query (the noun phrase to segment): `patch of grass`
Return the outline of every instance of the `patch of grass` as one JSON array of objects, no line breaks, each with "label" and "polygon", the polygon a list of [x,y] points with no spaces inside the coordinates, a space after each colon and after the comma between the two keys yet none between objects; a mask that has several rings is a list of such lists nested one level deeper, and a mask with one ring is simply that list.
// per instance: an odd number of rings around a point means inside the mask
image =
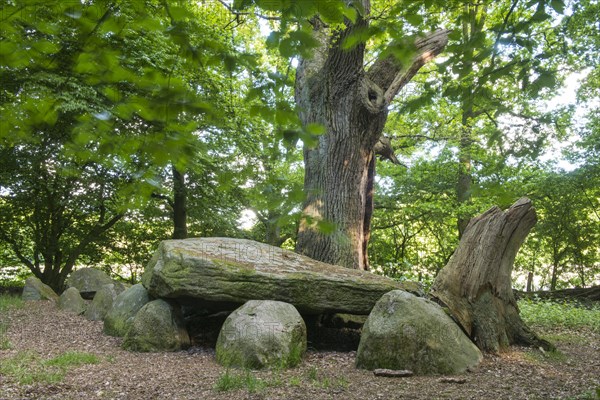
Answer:
[{"label": "patch of grass", "polygon": [[568,333],[562,332],[560,333],[552,333],[544,334],[543,337],[544,339],[549,341],[552,343],[561,342],[566,344],[579,345],[584,345],[589,343],[591,341],[587,337],[579,335],[572,333]]},{"label": "patch of grass", "polygon": [[44,362],[45,365],[50,366],[55,366],[59,367],[64,368],[74,367],[86,364],[96,364],[100,362],[99,358],[95,355],[90,353],[80,352],[72,351],[74,352],[66,352],[58,356]]},{"label": "patch of grass", "polygon": [[2,328],[0,326],[0,350],[8,350],[12,349],[12,344],[9,339],[4,336],[2,332]]},{"label": "patch of grass", "polygon": [[220,375],[214,386],[215,390],[223,392],[227,391],[244,389],[251,393],[253,393],[262,390],[268,386],[266,382],[258,378],[249,370],[238,372],[233,372],[228,369],[224,373]]},{"label": "patch of grass", "polygon": [[289,378],[289,384],[292,386],[298,387],[301,386],[302,381],[300,377],[296,376],[293,376]]},{"label": "patch of grass", "polygon": [[21,384],[44,383],[56,383],[62,381],[70,368],[86,364],[95,364],[99,362],[98,357],[90,353],[74,352],[67,352],[48,360],[43,360],[35,353],[28,351],[22,351],[10,358],[0,360],[0,374],[11,377]]},{"label": "patch of grass", "polygon": [[343,389],[347,389],[349,385],[349,382],[346,377],[339,377],[336,383],[339,388]]},{"label": "patch of grass", "polygon": [[600,332],[600,306],[584,307],[574,302],[539,301],[526,299],[518,301],[521,316],[528,325],[534,325],[547,328],[551,328],[562,327],[570,329],[577,329],[586,328],[596,332]]},{"label": "patch of grass", "polygon": [[344,377],[337,377],[323,376],[319,374],[317,367],[312,366],[306,374],[307,378],[313,386],[325,389],[328,389],[333,387],[341,389],[346,389],[349,384],[348,380]]},{"label": "patch of grass", "polygon": [[577,396],[571,397],[566,398],[566,400],[600,400],[600,386],[593,390],[588,390]]},{"label": "patch of grass", "polygon": [[560,363],[567,361],[567,356],[563,353],[558,350],[543,352],[535,350],[525,352],[525,358],[532,362],[539,363],[543,362]]},{"label": "patch of grass", "polygon": [[20,296],[13,295],[9,294],[2,294],[0,297],[0,312],[4,312],[9,310],[23,307],[24,302]]},{"label": "patch of grass", "polygon": [[21,384],[26,385],[34,383],[56,383],[63,380],[65,371],[62,369],[53,367],[49,368],[45,368],[41,360],[38,355],[32,352],[20,352],[11,358],[0,360],[0,373],[13,378]]},{"label": "patch of grass", "polygon": [[282,359],[282,364],[281,366],[283,369],[297,366],[301,362],[306,349],[306,346],[297,343],[290,348],[290,353],[287,358]]},{"label": "patch of grass", "polygon": [[328,377],[324,377],[320,380],[315,382],[315,385],[324,389],[327,389],[331,387],[333,385]]},{"label": "patch of grass", "polygon": [[313,382],[318,380],[318,369],[314,366],[312,366],[309,370],[307,374],[308,379]]}]

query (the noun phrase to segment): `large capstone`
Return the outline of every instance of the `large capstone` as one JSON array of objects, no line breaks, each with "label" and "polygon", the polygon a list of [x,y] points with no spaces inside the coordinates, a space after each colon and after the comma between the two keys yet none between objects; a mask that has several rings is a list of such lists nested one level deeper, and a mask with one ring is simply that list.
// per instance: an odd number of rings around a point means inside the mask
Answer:
[{"label": "large capstone", "polygon": [[123,290],[123,286],[111,283],[102,286],[96,293],[92,301],[88,306],[85,313],[85,317],[89,320],[103,320],[112,307],[114,302],[117,297]]},{"label": "large capstone", "polygon": [[59,297],[53,290],[51,287],[45,284],[39,279],[35,277],[30,277],[26,279],[26,280],[22,295],[22,300],[49,300],[58,301]]},{"label": "large capstone", "polygon": [[177,299],[180,303],[219,310],[232,310],[249,300],[276,300],[293,304],[302,314],[316,314],[342,312],[366,316],[380,297],[392,289],[405,289],[412,292],[421,291],[419,284],[408,282],[399,282],[367,272],[340,267],[320,262],[287,250],[248,240],[225,238],[200,238],[192,239],[163,241],[145,271],[142,281],[152,297]]},{"label": "large capstone", "polygon": [[82,268],[72,272],[66,282],[67,287],[74,287],[78,289],[82,297],[86,299],[92,299],[97,291],[104,285],[113,283],[112,279],[103,271],[93,268]]},{"label": "large capstone", "polygon": [[230,314],[223,325],[217,341],[216,350],[217,361],[223,365],[257,369],[273,367],[292,367],[299,363],[306,350],[306,327],[302,318],[294,306],[290,304],[277,301],[265,301],[251,300]]},{"label": "large capstone", "polygon": [[107,335],[124,337],[132,324],[137,313],[144,305],[150,301],[147,290],[140,284],[136,284],[119,294],[114,301],[111,309],[107,314],[104,320],[104,331]]},{"label": "large capstone", "polygon": [[82,314],[86,311],[87,305],[86,301],[82,298],[79,292],[76,288],[71,287],[64,291],[59,298],[58,305],[61,310],[76,314]]},{"label": "large capstone", "polygon": [[123,347],[130,350],[143,352],[166,351],[175,351],[189,347],[190,343],[189,335],[185,329],[181,313],[180,308],[160,299],[145,304],[136,315],[130,328],[125,337]]},{"label": "large capstone", "polygon": [[377,303],[364,324],[356,360],[356,367],[371,370],[381,368],[396,370],[409,370],[419,375],[442,374],[459,374],[479,364],[483,357],[479,350],[440,306],[424,298],[420,298],[401,290],[394,290],[384,295]]}]

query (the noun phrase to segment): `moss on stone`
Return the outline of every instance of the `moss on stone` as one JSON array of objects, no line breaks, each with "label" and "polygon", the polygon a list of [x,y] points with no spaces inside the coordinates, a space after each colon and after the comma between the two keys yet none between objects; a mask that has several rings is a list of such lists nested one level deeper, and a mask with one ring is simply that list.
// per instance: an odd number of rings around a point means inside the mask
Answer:
[{"label": "moss on stone", "polygon": [[109,335],[122,337],[125,336],[130,327],[137,312],[150,300],[146,289],[140,284],[136,284],[118,295],[113,303],[113,306],[104,319],[104,332]]},{"label": "moss on stone", "polygon": [[288,368],[298,364],[306,350],[306,327],[300,315],[292,305],[277,301],[249,301],[234,312],[225,320],[217,341],[216,351],[217,361],[224,366],[258,369],[265,368]]},{"label": "moss on stone", "polygon": [[26,280],[22,295],[22,299],[27,301],[34,300],[51,300],[57,302],[59,297],[49,286],[45,284],[39,279],[35,277],[30,277],[26,279]]},{"label": "moss on stone", "polygon": [[190,342],[189,337],[183,325],[183,319],[178,309],[174,306],[161,299],[158,299],[145,304],[136,315],[132,324],[126,335],[123,343],[123,347],[129,350],[143,352],[168,351],[175,351],[189,346]]}]

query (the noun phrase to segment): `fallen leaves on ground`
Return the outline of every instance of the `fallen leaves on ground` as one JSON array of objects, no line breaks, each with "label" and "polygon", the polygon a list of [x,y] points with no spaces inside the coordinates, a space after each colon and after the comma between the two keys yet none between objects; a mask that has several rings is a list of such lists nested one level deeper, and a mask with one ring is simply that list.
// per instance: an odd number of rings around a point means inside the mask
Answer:
[{"label": "fallen leaves on ground", "polygon": [[0,350],[0,364],[25,351],[33,352],[43,359],[49,359],[69,351],[94,353],[99,359],[100,363],[75,366],[70,368],[61,382],[21,384],[13,376],[0,374],[0,399],[228,399],[478,399],[550,399],[569,398],[594,399],[596,389],[600,387],[600,335],[592,332],[541,332],[557,339],[556,343],[562,355],[557,358],[534,349],[516,348],[498,355],[487,355],[482,363],[475,371],[450,379],[442,379],[438,376],[398,378],[375,377],[371,371],[357,370],[354,366],[355,352],[321,352],[309,351],[299,367],[283,371],[262,371],[250,372],[253,384],[237,390],[219,391],[217,383],[224,374],[247,374],[243,371],[227,370],[215,362],[214,352],[210,349],[196,349],[172,353],[132,353],[119,348],[122,340],[102,334],[102,322],[89,321],[82,317],[60,312],[51,302],[29,302],[21,309],[12,310],[0,316],[1,322],[9,327],[4,335],[11,345],[7,350]]}]

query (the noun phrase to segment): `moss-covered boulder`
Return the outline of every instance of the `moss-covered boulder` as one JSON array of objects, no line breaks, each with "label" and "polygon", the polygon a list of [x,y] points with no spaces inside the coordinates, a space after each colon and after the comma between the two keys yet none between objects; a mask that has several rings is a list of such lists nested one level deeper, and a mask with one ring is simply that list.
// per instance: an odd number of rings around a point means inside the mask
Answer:
[{"label": "moss-covered boulder", "polygon": [[301,316],[293,305],[277,301],[263,301],[251,300],[230,314],[223,325],[218,338],[216,348],[216,357],[218,362],[223,365],[256,369],[274,367],[293,367],[299,363],[306,350],[307,345],[305,324]]},{"label": "moss-covered boulder", "polygon": [[249,300],[275,300],[293,304],[302,314],[314,314],[343,312],[352,314],[367,315],[379,298],[390,290],[397,289],[420,292],[420,285],[409,282],[400,282],[368,272],[350,269],[323,263],[284,249],[248,240],[227,238],[198,238],[192,239],[163,241],[144,272],[142,282],[152,296],[159,298],[170,298],[200,307],[211,308],[215,310],[232,310]]},{"label": "moss-covered boulder", "polygon": [[167,351],[176,351],[190,346],[190,338],[185,328],[180,308],[160,299],[145,304],[136,315],[131,326],[126,335],[124,340],[123,347],[129,350],[144,352]]},{"label": "moss-covered boulder", "polygon": [[61,310],[76,314],[77,315],[83,314],[86,311],[87,305],[86,301],[82,298],[79,292],[76,288],[72,287],[64,291],[59,298],[58,305]]},{"label": "moss-covered boulder", "polygon": [[112,279],[103,271],[93,268],[82,268],[72,272],[66,282],[67,287],[74,287],[78,289],[82,297],[86,299],[92,299],[97,291],[104,285],[113,283]]},{"label": "moss-covered boulder", "polygon": [[125,335],[131,326],[138,311],[150,300],[147,290],[140,284],[136,284],[119,294],[115,299],[112,307],[104,319],[104,332],[109,335],[121,337]]},{"label": "moss-covered boulder", "polygon": [[102,286],[96,293],[92,301],[88,306],[85,313],[85,317],[89,320],[103,320],[112,307],[117,296],[124,290],[123,286],[112,283]]},{"label": "moss-covered boulder", "polygon": [[479,364],[483,357],[479,350],[439,305],[428,300],[400,290],[394,290],[384,295],[377,303],[364,324],[356,360],[357,367],[371,370],[381,368],[397,370],[409,370],[418,375],[445,374],[459,374]]},{"label": "moss-covered boulder", "polygon": [[32,300],[47,300],[58,301],[59,297],[54,291],[51,287],[45,284],[39,279],[35,277],[30,277],[26,279],[22,294],[22,299],[27,301]]}]

